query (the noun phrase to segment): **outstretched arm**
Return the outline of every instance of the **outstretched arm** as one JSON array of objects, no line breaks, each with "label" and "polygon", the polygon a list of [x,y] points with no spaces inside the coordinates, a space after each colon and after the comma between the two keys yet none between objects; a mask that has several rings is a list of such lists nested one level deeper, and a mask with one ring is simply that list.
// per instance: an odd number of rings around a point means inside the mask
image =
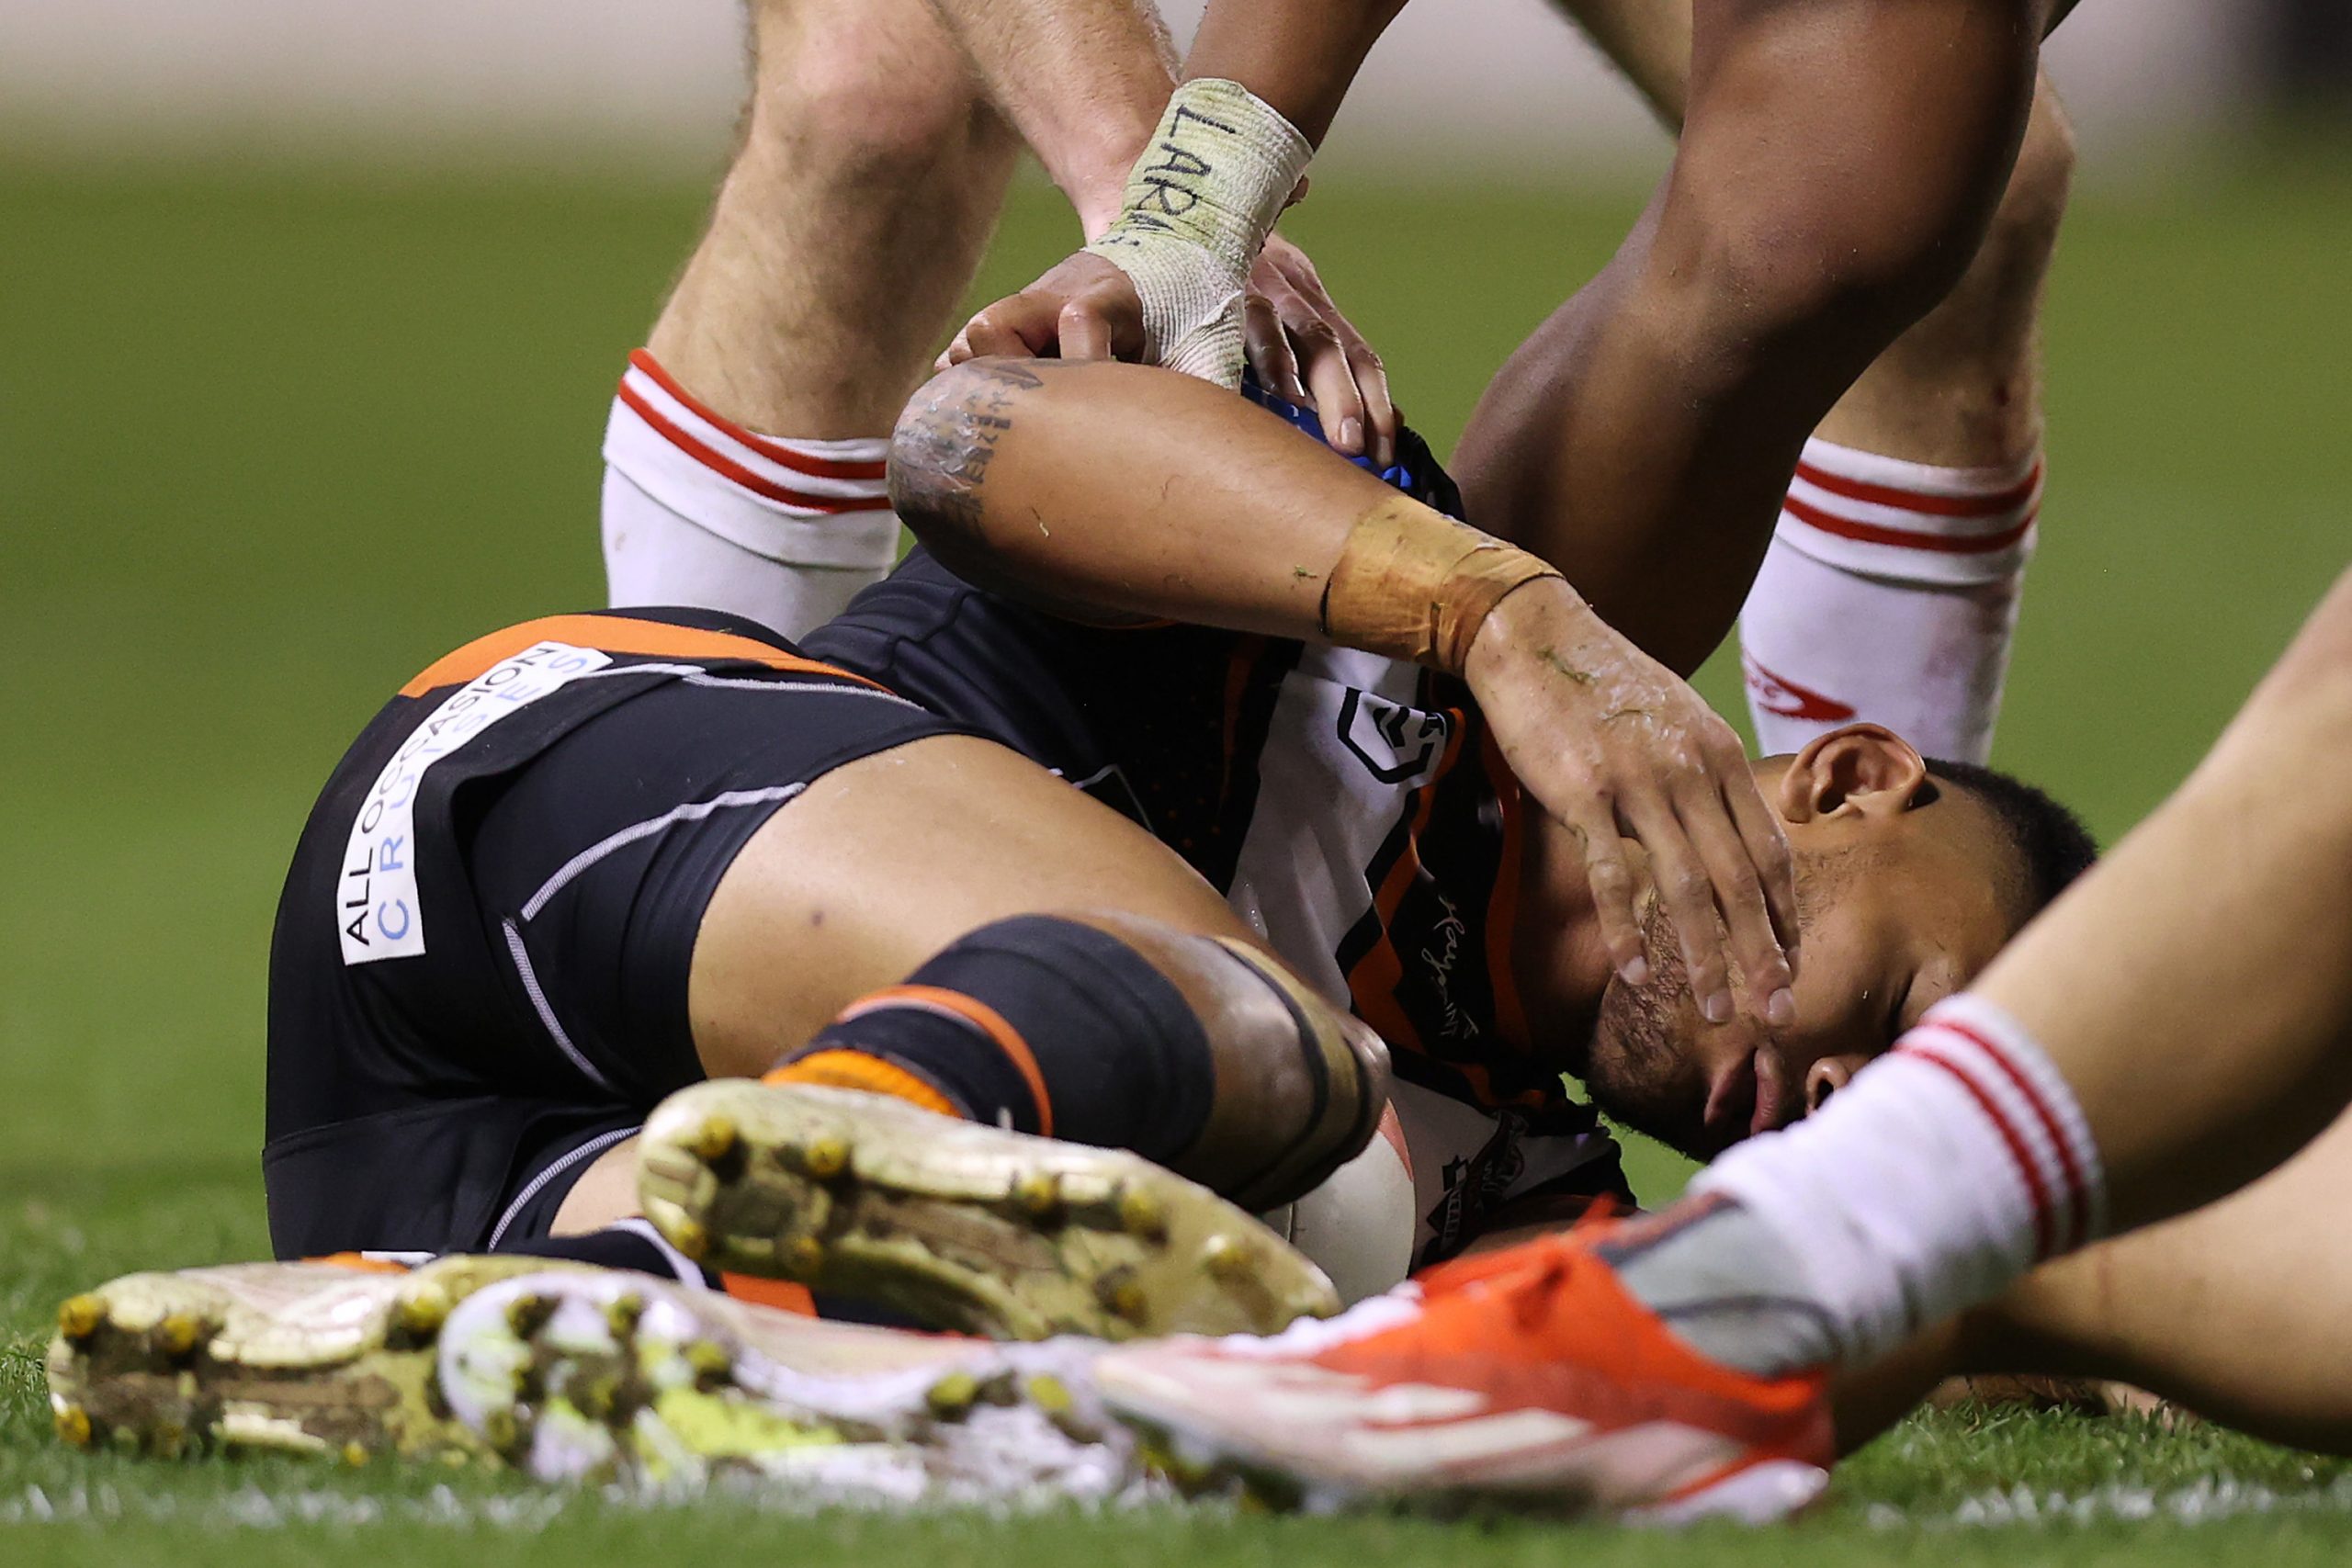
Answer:
[{"label": "outstretched arm", "polygon": [[1643,845],[1703,1012],[1724,1022],[1736,1011],[1727,957],[1737,957],[1747,1011],[1764,1024],[1786,1023],[1795,909],[1788,851],[1731,731],[1682,682],[1605,625],[1552,567],[1412,501],[1260,410],[1191,378],[1129,366],[976,360],[935,378],[911,403],[894,437],[890,486],[899,513],[944,562],[972,580],[1064,612],[1156,616],[1348,646],[1441,669],[1467,680],[1530,795],[1578,834],[1613,961],[1636,984],[1647,972],[1625,839]]}]

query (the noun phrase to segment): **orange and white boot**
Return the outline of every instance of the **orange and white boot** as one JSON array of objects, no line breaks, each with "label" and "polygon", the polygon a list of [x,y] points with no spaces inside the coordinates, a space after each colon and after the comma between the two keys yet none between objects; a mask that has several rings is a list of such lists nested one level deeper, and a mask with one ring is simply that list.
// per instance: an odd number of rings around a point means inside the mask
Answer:
[{"label": "orange and white boot", "polygon": [[1718,1516],[1764,1523],[1804,1506],[1825,1488],[1833,1444],[1822,1372],[1758,1377],[1702,1356],[1631,1293],[1598,1245],[1621,1227],[1604,1223],[1446,1267],[1327,1321],[1305,1321],[1272,1337],[1182,1338],[1114,1348],[1098,1360],[1095,1381],[1108,1406],[1145,1434],[1175,1470],[1237,1471],[1270,1499],[1317,1511],[1381,1501],[1442,1507],[1482,1503],[1665,1524]]}]

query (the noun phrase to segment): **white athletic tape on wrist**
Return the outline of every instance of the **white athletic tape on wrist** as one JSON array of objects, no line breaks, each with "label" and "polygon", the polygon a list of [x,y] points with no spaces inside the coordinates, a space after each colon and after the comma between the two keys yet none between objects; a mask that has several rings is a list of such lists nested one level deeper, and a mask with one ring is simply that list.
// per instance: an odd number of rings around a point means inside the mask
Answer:
[{"label": "white athletic tape on wrist", "polygon": [[1244,361],[1242,299],[1250,269],[1313,154],[1311,143],[1280,114],[1236,82],[1205,78],[1179,85],[1154,137],[1129,175],[1122,215],[1088,249],[1127,273],[1142,302],[1147,356],[1152,361],[1228,387],[1239,385]]}]

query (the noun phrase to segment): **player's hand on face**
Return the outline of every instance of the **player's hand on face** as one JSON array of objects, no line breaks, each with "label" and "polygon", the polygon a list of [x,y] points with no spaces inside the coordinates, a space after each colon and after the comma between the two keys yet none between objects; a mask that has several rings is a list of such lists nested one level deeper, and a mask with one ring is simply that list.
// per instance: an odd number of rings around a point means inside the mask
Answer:
[{"label": "player's hand on face", "polygon": [[1278,233],[1270,235],[1251,273],[1245,328],[1249,359],[1261,384],[1290,400],[1314,407],[1333,447],[1348,456],[1369,455],[1378,468],[1393,463],[1399,419],[1390,397],[1385,370],[1377,354],[1333,303],[1310,257]]},{"label": "player's hand on face", "polygon": [[[1581,840],[1602,934],[1621,979],[1641,985],[1649,975],[1626,840],[1637,841],[1646,853],[1657,896],[1677,931],[1694,1000],[1709,1021],[1726,1022],[1739,1010],[1772,1028],[1792,1022],[1797,925],[1791,854],[1778,818],[1764,804],[1735,732],[1681,680],[1606,625],[1562,581],[1546,579],[1507,595],[1478,628],[1465,672],[1510,764],[1531,796]],[[1736,958],[1744,984],[1736,1002],[1726,961]]]},{"label": "player's hand on face", "polygon": [[1057,357],[1072,360],[1143,360],[1146,345],[1141,303],[1133,282],[1124,271],[1099,256],[1082,252],[1070,255],[1021,292],[984,308],[967,322],[935,365],[940,370],[978,356]]}]

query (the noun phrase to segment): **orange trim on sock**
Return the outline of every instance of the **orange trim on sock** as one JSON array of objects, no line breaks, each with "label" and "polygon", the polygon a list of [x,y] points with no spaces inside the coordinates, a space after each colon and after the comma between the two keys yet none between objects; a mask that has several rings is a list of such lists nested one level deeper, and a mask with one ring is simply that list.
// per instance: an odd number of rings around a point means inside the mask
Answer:
[{"label": "orange trim on sock", "polygon": [[412,1266],[389,1258],[372,1258],[356,1250],[306,1258],[300,1261],[340,1268],[363,1272],[400,1274],[411,1271]]},{"label": "orange trim on sock", "polygon": [[732,1298],[812,1318],[818,1315],[811,1293],[805,1285],[739,1274],[722,1272],[719,1277],[723,1292]]},{"label": "orange trim on sock", "polygon": [[949,1015],[978,1028],[999,1046],[1023,1077],[1037,1107],[1040,1135],[1054,1135],[1053,1109],[1040,1066],[1024,1038],[1001,1013],[966,994],[943,987],[910,984],[883,988],[854,1003],[837,1017],[835,1023],[847,1023],[871,1011],[892,1006],[913,1006]]},{"label": "orange trim on sock", "polygon": [[761,1081],[769,1085],[809,1085],[854,1089],[893,1097],[934,1113],[962,1119],[954,1105],[938,1089],[908,1070],[881,1058],[851,1048],[832,1048],[813,1053],[769,1071]]}]

